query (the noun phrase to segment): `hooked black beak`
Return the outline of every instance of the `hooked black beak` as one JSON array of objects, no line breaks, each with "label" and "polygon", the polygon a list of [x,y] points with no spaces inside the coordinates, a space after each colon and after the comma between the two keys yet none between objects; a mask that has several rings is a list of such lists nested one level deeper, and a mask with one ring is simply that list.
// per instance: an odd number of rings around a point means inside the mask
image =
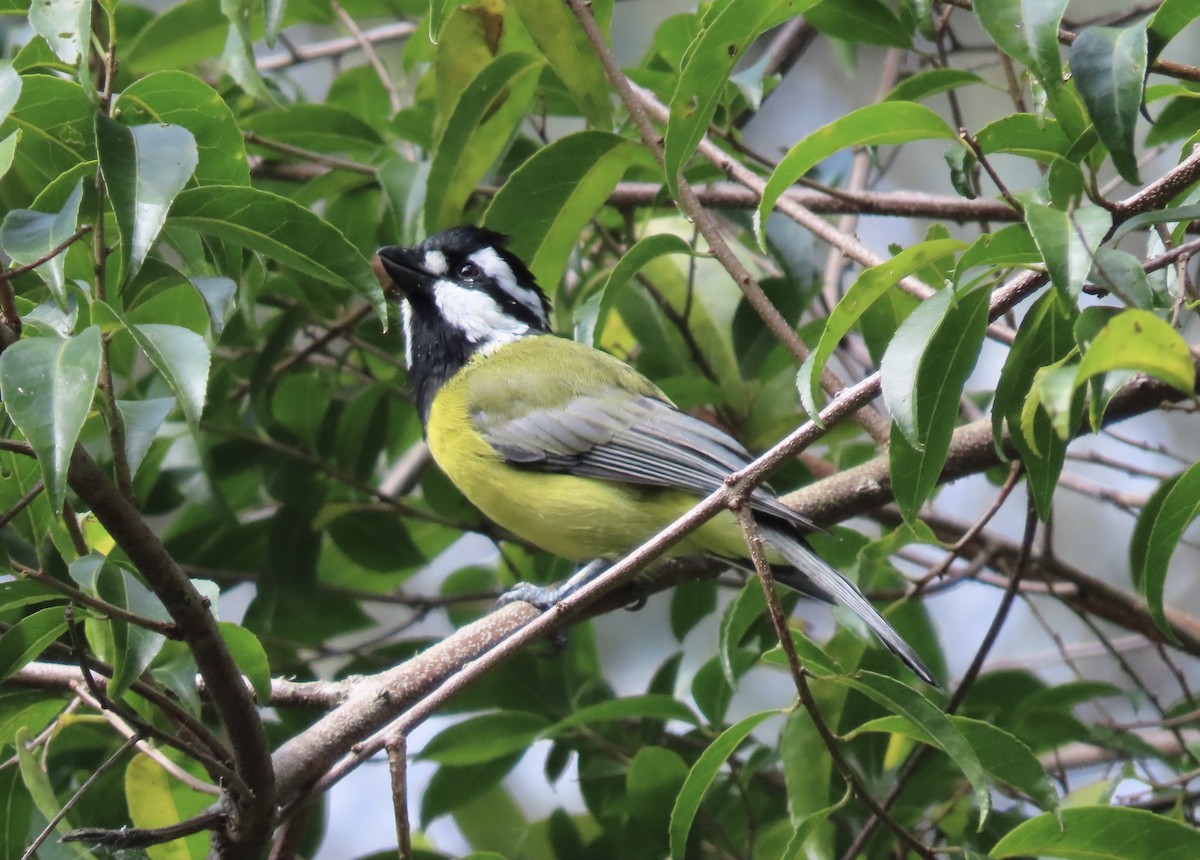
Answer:
[{"label": "hooked black beak", "polygon": [[436,278],[425,269],[420,259],[413,250],[399,246],[385,246],[378,249],[372,260],[372,269],[384,288],[385,294],[394,297],[408,297],[414,293],[431,287]]}]

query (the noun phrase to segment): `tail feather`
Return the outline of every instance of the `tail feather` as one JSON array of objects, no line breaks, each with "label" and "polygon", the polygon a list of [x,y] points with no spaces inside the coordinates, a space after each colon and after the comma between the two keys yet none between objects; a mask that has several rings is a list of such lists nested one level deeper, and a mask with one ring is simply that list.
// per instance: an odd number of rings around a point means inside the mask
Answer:
[{"label": "tail feather", "polygon": [[863,620],[883,643],[925,682],[935,686],[939,686],[927,666],[916,652],[886,621],[855,585],[834,569],[800,539],[781,530],[760,525],[763,541],[783,556],[793,569],[775,570],[775,579],[784,585],[811,596],[823,597],[850,610]]}]

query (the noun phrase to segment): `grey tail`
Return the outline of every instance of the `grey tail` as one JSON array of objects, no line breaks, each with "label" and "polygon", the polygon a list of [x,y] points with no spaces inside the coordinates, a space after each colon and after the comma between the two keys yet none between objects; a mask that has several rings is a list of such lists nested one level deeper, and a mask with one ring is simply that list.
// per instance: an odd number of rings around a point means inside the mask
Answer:
[{"label": "grey tail", "polygon": [[844,577],[818,555],[801,539],[783,530],[760,523],[760,532],[765,543],[783,556],[792,567],[786,568],[776,565],[773,570],[774,578],[782,584],[808,595],[821,597],[847,608],[864,621],[889,650],[924,681],[932,686],[941,687],[916,651],[888,623],[852,582]]}]

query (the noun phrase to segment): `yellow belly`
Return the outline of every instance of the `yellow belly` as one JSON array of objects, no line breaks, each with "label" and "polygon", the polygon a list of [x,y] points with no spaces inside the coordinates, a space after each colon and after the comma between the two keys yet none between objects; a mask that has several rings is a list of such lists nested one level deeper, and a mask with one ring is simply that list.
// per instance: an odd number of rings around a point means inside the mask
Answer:
[{"label": "yellow belly", "polygon": [[[550,552],[575,561],[618,557],[649,539],[695,505],[698,499],[693,493],[514,468],[503,461],[471,427],[466,414],[466,400],[457,389],[461,378],[456,377],[440,392],[431,409],[427,432],[432,457],[461,492],[490,519],[514,534]],[[711,552],[727,557],[745,557],[746,549],[734,516],[725,511],[677,545],[670,554],[681,555]]]}]

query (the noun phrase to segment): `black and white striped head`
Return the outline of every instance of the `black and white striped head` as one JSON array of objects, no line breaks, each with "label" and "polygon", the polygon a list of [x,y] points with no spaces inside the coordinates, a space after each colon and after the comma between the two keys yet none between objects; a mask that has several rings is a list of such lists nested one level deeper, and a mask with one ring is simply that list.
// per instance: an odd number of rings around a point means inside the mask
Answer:
[{"label": "black and white striped head", "polygon": [[379,249],[373,265],[385,287],[393,286],[400,292],[406,360],[423,419],[427,417],[429,404],[437,390],[477,352],[489,353],[503,345],[529,335],[549,333],[549,301],[524,263],[507,249],[508,236],[478,227],[455,227],[432,236],[411,249],[392,245]]}]

